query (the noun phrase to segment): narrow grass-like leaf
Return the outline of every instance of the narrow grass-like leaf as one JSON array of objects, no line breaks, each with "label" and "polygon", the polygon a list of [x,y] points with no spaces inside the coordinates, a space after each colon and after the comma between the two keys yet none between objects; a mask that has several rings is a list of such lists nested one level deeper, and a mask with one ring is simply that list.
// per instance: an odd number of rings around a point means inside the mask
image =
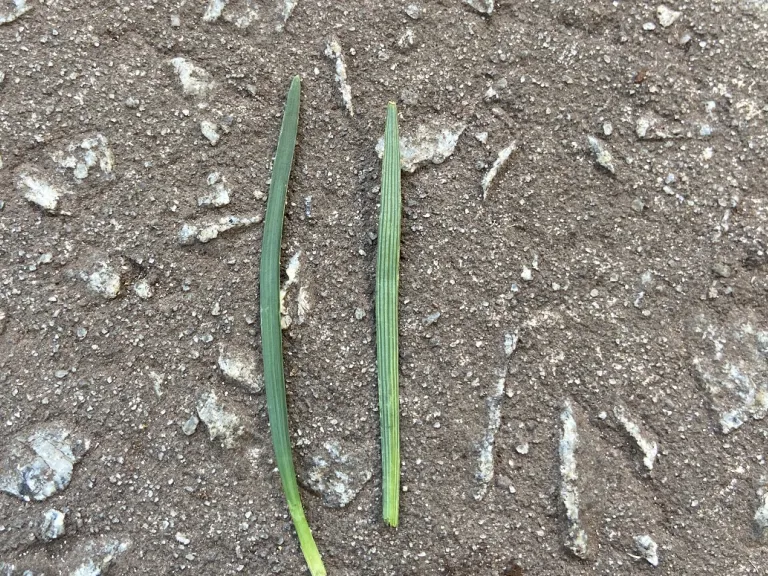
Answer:
[{"label": "narrow grass-like leaf", "polygon": [[280,263],[280,250],[288,181],[292,165],[297,133],[300,98],[300,80],[297,75],[292,81],[288,94],[274,162],[266,213],[263,237],[260,270],[260,315],[265,384],[270,425],[275,454],[289,511],[295,527],[302,551],[312,576],[325,576],[326,572],[303,511],[292,456],[288,424],[283,358],[279,297]]},{"label": "narrow grass-like leaf", "polygon": [[375,304],[376,322],[378,386],[381,437],[383,506],[382,516],[385,522],[393,527],[398,525],[399,513],[400,467],[398,357],[398,302],[401,214],[401,174],[397,111],[395,102],[389,102],[387,110],[382,176],[380,218],[379,222]]}]

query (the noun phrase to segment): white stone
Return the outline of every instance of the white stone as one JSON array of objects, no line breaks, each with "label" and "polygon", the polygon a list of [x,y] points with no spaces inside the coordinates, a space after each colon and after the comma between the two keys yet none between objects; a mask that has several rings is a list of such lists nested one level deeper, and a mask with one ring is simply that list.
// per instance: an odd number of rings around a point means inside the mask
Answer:
[{"label": "white stone", "polygon": [[768,491],[765,491],[760,498],[761,503],[756,512],[754,517],[755,529],[759,538],[764,539],[768,536]]},{"label": "white stone", "polygon": [[197,427],[199,423],[199,420],[195,414],[192,414],[181,426],[182,431],[185,435],[189,436],[193,435],[196,431]]},{"label": "white stone", "polygon": [[421,17],[422,13],[422,9],[420,5],[415,3],[411,3],[406,6],[405,11],[406,15],[413,20],[417,20]]},{"label": "white stone", "polygon": [[280,8],[280,21],[277,27],[278,31],[284,29],[285,25],[290,17],[291,14],[298,2],[298,0],[278,0],[278,4]]},{"label": "white stone", "polygon": [[494,0],[464,0],[464,2],[476,10],[481,13],[488,14],[492,14],[494,7]]},{"label": "white stone", "polygon": [[221,15],[229,0],[209,0],[207,7],[202,17],[202,21],[210,23],[211,22],[215,22]]},{"label": "white stone", "polygon": [[588,554],[588,536],[581,523],[579,505],[578,475],[576,464],[576,451],[579,443],[577,427],[570,400],[566,400],[560,417],[563,427],[559,445],[561,485],[560,490],[560,497],[565,509],[568,527],[566,546],[573,554],[580,558],[585,559]]},{"label": "white stone", "polygon": [[658,20],[661,26],[665,28],[670,26],[681,16],[681,12],[673,10],[662,4],[657,7],[657,14]]},{"label": "white stone", "polygon": [[40,429],[25,437],[18,437],[10,443],[10,451],[0,463],[0,491],[27,501],[33,500],[40,501],[67,487],[72,477],[74,466],[88,450],[91,443],[86,439],[72,437],[70,431],[59,427]]},{"label": "white stone", "polygon": [[510,157],[511,153],[517,149],[516,142],[513,141],[506,147],[499,151],[497,158],[492,166],[483,178],[481,185],[483,192],[483,200],[485,200],[490,186],[500,170]]},{"label": "white stone", "polygon": [[[465,128],[465,124],[443,125],[435,123],[431,125],[420,125],[414,134],[401,136],[400,143],[401,169],[410,173],[427,163],[440,164],[452,155],[459,139]],[[382,137],[377,141],[376,149],[378,156],[383,159],[384,149],[384,138]]]},{"label": "white stone", "polygon": [[[26,0],[13,0],[13,8],[6,8],[4,12],[0,12],[0,25],[12,22],[25,13],[32,9],[32,6],[28,4]],[[4,0],[3,5],[8,4]]]},{"label": "white stone", "polygon": [[133,289],[135,294],[140,298],[144,300],[148,299],[153,295],[153,291],[147,279],[140,279],[134,284]]},{"label": "white stone", "polygon": [[215,83],[208,72],[190,62],[182,57],[176,57],[169,61],[173,67],[179,78],[182,88],[183,93],[188,96],[194,96],[202,99],[207,97],[215,87]]},{"label": "white stone", "polygon": [[658,544],[648,535],[639,535],[634,537],[635,547],[645,560],[647,560],[651,565],[655,567],[659,565],[658,552]]},{"label": "white stone", "polygon": [[505,356],[510,357],[517,347],[519,338],[517,332],[505,334],[504,344],[504,348]]},{"label": "white stone", "polygon": [[402,35],[398,40],[398,46],[402,49],[406,49],[412,47],[414,43],[415,38],[413,30],[410,28],[406,28],[405,32]]},{"label": "white stone", "polygon": [[327,56],[335,61],[336,73],[335,77],[340,89],[344,105],[351,117],[355,115],[352,101],[351,87],[348,82],[346,66],[341,45],[338,39],[333,36],[327,43],[325,54]]},{"label": "white stone", "polygon": [[219,403],[215,392],[211,392],[204,394],[198,399],[197,406],[197,413],[201,421],[203,421],[208,429],[209,435],[211,440],[220,439],[222,446],[229,449],[234,448],[237,439],[243,432],[239,416],[225,410],[223,406]]},{"label": "white stone", "polygon": [[369,466],[367,454],[363,450],[353,451],[344,450],[339,442],[334,440],[323,443],[323,451],[311,458],[304,481],[308,488],[322,496],[324,505],[338,508],[347,506],[355,497],[372,476],[372,471]]},{"label": "white stone", "polygon": [[61,193],[48,183],[34,176],[22,172],[17,179],[17,189],[22,193],[24,198],[28,201],[51,213],[56,212]]},{"label": "white stone", "polygon": [[663,119],[651,112],[647,112],[636,120],[635,130],[637,137],[641,139],[667,139],[672,137],[664,123]]},{"label": "white stone", "polygon": [[175,540],[181,544],[185,546],[189,545],[191,543],[191,539],[187,536],[181,532],[177,532],[175,535]]},{"label": "white stone", "polygon": [[298,282],[298,276],[301,269],[301,264],[300,260],[302,251],[298,250],[290,259],[285,269],[286,279],[280,291],[280,306],[281,328],[286,329],[291,325],[292,321],[285,303],[285,298],[290,287]]},{"label": "white stone", "polygon": [[197,202],[199,207],[213,207],[217,208],[230,204],[230,190],[223,179],[218,172],[211,172],[207,178],[207,183],[212,188],[210,192],[198,198]]},{"label": "white stone", "polygon": [[101,262],[98,266],[98,269],[89,275],[87,280],[89,289],[103,297],[109,299],[113,299],[118,296],[121,286],[121,281],[119,273],[117,272],[106,263]]},{"label": "white stone", "polygon": [[201,132],[206,139],[210,142],[211,146],[215,146],[218,142],[220,138],[220,134],[218,132],[217,127],[215,123],[207,120],[203,120],[200,125]]},{"label": "white stone", "polygon": [[658,444],[643,431],[639,425],[632,421],[626,409],[622,406],[616,406],[614,409],[614,415],[644,454],[643,463],[646,468],[651,471],[658,453]]},{"label": "white stone", "polygon": [[81,141],[69,144],[66,150],[54,152],[51,157],[60,167],[73,170],[74,177],[78,180],[82,180],[88,177],[91,168],[98,166],[102,174],[109,177],[113,171],[115,162],[114,154],[109,145],[108,139],[103,135],[98,133]]},{"label": "white stone", "polygon": [[42,540],[47,542],[55,540],[66,533],[64,524],[65,514],[55,509],[50,509],[43,513],[43,514],[40,526],[40,536]]},{"label": "white stone", "polygon": [[125,551],[130,545],[129,541],[123,542],[113,539],[102,539],[99,541],[88,542],[84,549],[89,556],[77,566],[73,571],[69,572],[69,576],[102,576],[106,574],[114,559]]},{"label": "white stone", "polygon": [[525,266],[524,266],[522,271],[521,274],[521,278],[525,281],[531,281],[532,279],[532,271],[529,267]]},{"label": "white stone", "polygon": [[297,315],[298,323],[303,324],[306,320],[306,318],[311,308],[311,303],[308,289],[304,286],[300,286],[297,296]]},{"label": "white stone", "polygon": [[588,136],[587,138],[589,146],[595,156],[595,162],[613,174],[615,174],[615,167],[613,157],[612,155],[605,145],[597,139],[592,136]]},{"label": "white stone", "polygon": [[221,346],[218,360],[218,365],[225,379],[244,388],[252,393],[259,393],[263,388],[263,379],[257,368],[254,352],[248,349],[232,346]]},{"label": "white stone", "polygon": [[196,242],[205,243],[217,238],[222,233],[230,230],[248,227],[263,221],[261,215],[238,217],[239,216],[230,215],[199,225],[187,223],[183,224],[177,236],[179,244],[184,245],[190,245]]},{"label": "white stone", "polygon": [[726,330],[718,329],[701,316],[697,321],[699,325],[697,331],[702,333],[704,338],[712,343],[715,353],[711,356],[699,356],[694,358],[693,363],[703,388],[709,393],[714,411],[718,414],[722,431],[726,435],[751,419],[760,420],[768,416],[768,372],[765,367],[768,360],[768,330],[759,330],[750,321]]},{"label": "white stone", "polygon": [[485,401],[488,411],[488,423],[483,437],[479,446],[478,468],[475,474],[479,484],[473,494],[474,499],[479,501],[484,497],[494,477],[494,454],[495,438],[500,428],[501,422],[501,410],[505,387],[507,368],[506,363],[496,371],[496,378],[491,392]]}]

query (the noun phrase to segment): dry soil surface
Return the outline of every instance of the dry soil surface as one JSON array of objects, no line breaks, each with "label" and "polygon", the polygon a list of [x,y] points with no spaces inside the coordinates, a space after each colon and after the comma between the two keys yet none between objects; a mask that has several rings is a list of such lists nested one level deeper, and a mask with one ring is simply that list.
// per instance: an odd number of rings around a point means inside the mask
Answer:
[{"label": "dry soil surface", "polygon": [[[0,0],[0,218],[0,517],[0,572],[12,574],[306,574],[275,469],[260,374],[258,267],[265,200],[286,90],[294,73],[304,80],[299,135],[286,213],[283,263],[297,255],[285,302],[290,321],[284,336],[290,420],[305,509],[331,575],[765,575],[768,563],[768,431],[763,417],[768,409],[768,4],[763,0],[670,2],[498,0],[489,15],[485,1],[343,2],[298,0],[286,20],[283,3],[270,0],[156,1]],[[373,297],[380,162],[375,150],[388,100],[399,103],[401,135],[461,132],[454,150],[404,175],[400,307],[402,475],[401,524],[396,530],[381,523]],[[334,37],[343,56],[351,107],[344,104],[332,48]],[[516,145],[484,195],[480,184],[503,148]],[[658,545],[655,569],[634,540]],[[575,470],[570,456],[571,424],[576,424]]]}]

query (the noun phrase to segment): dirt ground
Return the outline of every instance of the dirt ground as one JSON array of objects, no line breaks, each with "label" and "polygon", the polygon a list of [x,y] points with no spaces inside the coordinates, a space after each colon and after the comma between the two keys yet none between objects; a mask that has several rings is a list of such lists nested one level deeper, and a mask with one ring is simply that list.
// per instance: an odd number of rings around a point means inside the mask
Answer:
[{"label": "dirt ground", "polygon": [[[0,474],[13,475],[20,440],[51,426],[90,443],[64,485],[42,502],[0,493],[0,567],[8,574],[83,574],[88,561],[109,574],[307,574],[274,466],[265,401],[258,374],[224,377],[220,360],[232,351],[261,371],[258,288],[261,223],[285,94],[292,74],[302,75],[302,109],[284,233],[284,263],[299,252],[300,270],[285,299],[292,323],[284,332],[289,411],[304,505],[329,575],[734,575],[767,573],[768,527],[757,520],[768,484],[768,304],[768,4],[763,0],[696,0],[667,6],[681,14],[671,23],[654,2],[498,0],[490,16],[459,0],[372,2],[298,1],[283,28],[280,4],[269,0],[229,0],[218,17],[203,18],[209,2],[34,0],[29,11],[0,26],[0,455]],[[450,158],[405,174],[400,300],[402,491],[400,527],[391,530],[381,523],[373,300],[380,161],[374,149],[390,99],[399,103],[401,135],[415,133],[419,125],[465,127]],[[578,427],[577,466],[581,524],[590,541],[584,559],[569,551],[560,466],[561,411],[570,399]],[[205,243],[178,242],[182,225],[202,227],[228,215],[256,220]],[[326,43],[334,36],[341,44],[355,115],[346,111]],[[326,474],[351,477],[346,506],[310,477],[332,459]],[[644,466],[642,447],[617,416],[623,409],[659,449],[651,472]],[[212,391],[232,427],[189,421]],[[39,534],[40,515],[52,508],[65,513],[65,534],[47,543]],[[517,146],[484,197],[480,183],[499,152],[514,140]],[[642,558],[633,539],[648,534],[658,545],[658,568]],[[217,183],[225,183],[231,202],[220,207],[197,204]],[[494,478],[484,487],[478,469],[489,434]],[[501,409],[498,431],[489,423],[493,404]],[[200,130],[204,120],[219,138],[215,145]],[[14,1],[0,0],[0,15],[14,13]],[[598,159],[586,140],[591,135],[604,154]],[[182,64],[197,66],[183,86]]]}]

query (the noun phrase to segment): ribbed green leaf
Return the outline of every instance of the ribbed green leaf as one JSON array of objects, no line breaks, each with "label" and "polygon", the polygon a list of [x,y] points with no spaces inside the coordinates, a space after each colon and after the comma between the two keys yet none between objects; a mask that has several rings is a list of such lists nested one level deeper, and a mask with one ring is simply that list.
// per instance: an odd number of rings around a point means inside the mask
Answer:
[{"label": "ribbed green leaf", "polygon": [[390,102],[387,111],[385,134],[385,145],[382,170],[381,203],[378,237],[375,308],[376,319],[378,387],[381,437],[383,503],[383,520],[391,526],[398,526],[399,516],[400,467],[398,357],[398,301],[401,213],[401,176],[397,110],[395,102]]},{"label": "ribbed green leaf", "polygon": [[271,432],[275,454],[288,506],[304,556],[312,576],[325,576],[326,572],[303,511],[292,456],[288,424],[279,303],[280,251],[288,182],[292,165],[297,133],[300,98],[300,79],[297,75],[292,82],[288,94],[274,162],[266,213],[263,237],[260,272],[260,314],[265,386]]}]

